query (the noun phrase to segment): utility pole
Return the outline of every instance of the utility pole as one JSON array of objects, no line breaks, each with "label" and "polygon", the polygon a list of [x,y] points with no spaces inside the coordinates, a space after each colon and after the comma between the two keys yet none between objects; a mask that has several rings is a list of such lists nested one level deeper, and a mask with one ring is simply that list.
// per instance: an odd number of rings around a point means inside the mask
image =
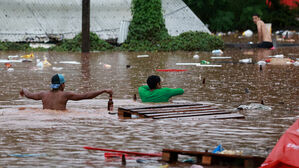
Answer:
[{"label": "utility pole", "polygon": [[82,0],[82,44],[81,48],[82,52],[84,52],[88,53],[90,50],[90,0]]}]

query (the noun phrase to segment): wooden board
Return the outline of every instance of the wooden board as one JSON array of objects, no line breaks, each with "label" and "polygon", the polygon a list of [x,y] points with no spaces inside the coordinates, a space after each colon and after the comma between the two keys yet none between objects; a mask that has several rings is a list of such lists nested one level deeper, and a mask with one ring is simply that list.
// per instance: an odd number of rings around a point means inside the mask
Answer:
[{"label": "wooden board", "polygon": [[178,155],[183,155],[196,156],[197,160],[197,164],[199,164],[211,166],[221,166],[225,165],[229,167],[255,168],[258,167],[264,162],[265,158],[263,157],[254,156],[234,155],[222,154],[218,154],[207,152],[187,151],[178,150],[170,149],[163,149],[162,156],[162,160],[168,162],[177,162],[178,160]]},{"label": "wooden board", "polygon": [[159,119],[174,118],[191,117],[195,117],[205,119],[217,119],[240,118],[244,118],[244,116],[240,114],[235,114],[230,112],[226,110],[220,109],[215,106],[210,105],[206,105],[195,103],[193,104],[167,104],[150,106],[132,107],[120,107],[118,110],[118,114],[119,118],[123,119],[138,118],[146,118]]}]

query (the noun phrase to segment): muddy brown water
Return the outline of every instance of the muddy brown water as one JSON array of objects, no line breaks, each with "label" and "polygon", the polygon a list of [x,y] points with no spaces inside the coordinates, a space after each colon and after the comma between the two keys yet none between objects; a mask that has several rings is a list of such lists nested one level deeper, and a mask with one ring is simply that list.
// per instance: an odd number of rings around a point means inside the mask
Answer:
[{"label": "muddy brown water", "polygon": [[[152,53],[140,52],[98,52],[85,55],[73,53],[36,52],[34,61],[30,63],[11,63],[15,71],[9,72],[4,68],[4,63],[0,63],[0,71],[1,75],[0,84],[0,167],[121,167],[121,160],[106,160],[103,151],[86,151],[83,147],[85,146],[150,153],[161,152],[163,148],[203,151],[207,149],[211,152],[218,144],[222,144],[225,149],[241,150],[248,155],[267,156],[282,134],[299,116],[299,77],[299,67],[292,65],[266,65],[261,72],[257,64],[238,64],[239,59],[252,58],[254,62],[266,59],[268,55],[283,54],[287,57],[299,58],[299,48],[293,48],[280,48],[274,51],[252,50],[225,50],[223,56],[229,56],[233,59],[219,60],[212,60],[210,52],[156,52]],[[42,110],[41,102],[19,97],[19,90],[23,87],[35,92],[49,89],[51,76],[56,73],[61,73],[66,77],[66,91],[84,92],[108,88],[114,89],[114,110],[117,111],[117,107],[130,105],[136,106],[142,103],[133,101],[133,95],[137,93],[137,88],[145,83],[146,79],[149,75],[156,74],[162,77],[164,87],[179,87],[185,90],[185,94],[172,98],[173,102],[195,102],[212,103],[226,109],[233,110],[241,104],[259,103],[262,99],[266,105],[272,107],[272,111],[250,110],[239,111],[247,118],[243,120],[239,119],[217,120],[199,120],[195,118],[157,120],[146,119],[121,120],[115,115],[108,114],[107,109],[108,95],[101,95],[94,99],[81,101],[70,101],[67,106],[68,112]],[[158,167],[167,164],[153,160],[142,164],[133,159],[127,161],[126,167]],[[183,62],[199,62],[203,59],[223,66],[215,67],[177,66],[176,63]],[[35,58],[43,59],[44,55],[53,66],[37,70]],[[29,54],[24,52],[0,52],[0,59],[5,59],[10,55],[18,55]],[[187,72],[156,72],[155,69],[187,69]],[[41,154],[34,157],[17,157],[11,154]],[[81,64],[69,64],[59,63],[63,61],[75,61]],[[141,54],[148,54],[149,58],[136,58]],[[188,165],[172,165],[169,167],[188,167]],[[193,59],[193,54],[198,54],[201,58]],[[53,70],[53,67],[63,68],[61,71]],[[207,84],[201,84],[204,77]],[[246,87],[250,93],[244,92]],[[111,65],[111,69],[105,64]]]}]

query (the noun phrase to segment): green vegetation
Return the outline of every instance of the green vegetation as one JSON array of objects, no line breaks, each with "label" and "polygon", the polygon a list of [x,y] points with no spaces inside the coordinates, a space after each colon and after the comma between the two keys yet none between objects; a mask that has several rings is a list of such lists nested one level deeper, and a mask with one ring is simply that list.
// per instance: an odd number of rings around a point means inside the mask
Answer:
[{"label": "green vegetation", "polygon": [[135,51],[171,51],[180,50],[191,51],[195,50],[202,51],[208,51],[219,48],[223,48],[223,42],[220,38],[210,35],[207,33],[193,32],[189,32],[183,33],[176,37],[171,37],[168,33],[166,29],[162,12],[161,0],[132,0],[132,10],[133,19],[130,25],[128,37],[125,43],[120,48],[124,50]]},{"label": "green vegetation", "polygon": [[28,43],[23,43],[7,42],[0,42],[0,51],[5,51],[9,50],[13,51],[24,50],[28,50],[30,48]]},{"label": "green vegetation", "polygon": [[[50,50],[59,51],[65,51],[80,52],[81,50],[82,36],[81,34],[83,33],[81,33],[77,35],[72,39],[66,39],[56,45],[56,46],[51,48]],[[97,35],[97,34],[91,32],[90,35],[90,50],[93,51],[104,51],[113,49],[113,46],[111,45],[105,41],[100,39]]]},{"label": "green vegetation", "polygon": [[239,0],[183,0],[203,22],[209,25],[209,29],[214,32],[221,31],[241,30],[250,29],[254,30],[256,27],[252,21],[252,14],[258,13],[261,17],[266,23],[272,23],[272,27],[274,30],[283,29],[298,29],[299,25],[299,21],[296,21],[296,17],[298,17],[298,9],[291,10],[287,7],[280,4],[280,0],[268,0],[272,3],[270,7],[266,5],[266,0],[248,0],[240,2]]}]

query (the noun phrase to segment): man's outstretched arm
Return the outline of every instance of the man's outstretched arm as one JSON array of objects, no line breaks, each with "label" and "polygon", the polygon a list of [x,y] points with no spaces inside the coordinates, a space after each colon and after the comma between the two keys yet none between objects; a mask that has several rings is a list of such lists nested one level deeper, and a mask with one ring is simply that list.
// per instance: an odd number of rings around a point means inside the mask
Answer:
[{"label": "man's outstretched arm", "polygon": [[20,94],[22,96],[24,96],[30,99],[37,100],[41,100],[44,93],[45,92],[33,93],[32,93],[26,89],[21,89]]},{"label": "man's outstretched arm", "polygon": [[75,100],[75,101],[77,100],[90,99],[94,98],[99,95],[103,93],[106,93],[110,95],[111,97],[113,93],[113,91],[111,90],[100,90],[102,91],[87,92],[89,93],[78,94],[70,92],[66,92],[66,96],[68,100]]}]

